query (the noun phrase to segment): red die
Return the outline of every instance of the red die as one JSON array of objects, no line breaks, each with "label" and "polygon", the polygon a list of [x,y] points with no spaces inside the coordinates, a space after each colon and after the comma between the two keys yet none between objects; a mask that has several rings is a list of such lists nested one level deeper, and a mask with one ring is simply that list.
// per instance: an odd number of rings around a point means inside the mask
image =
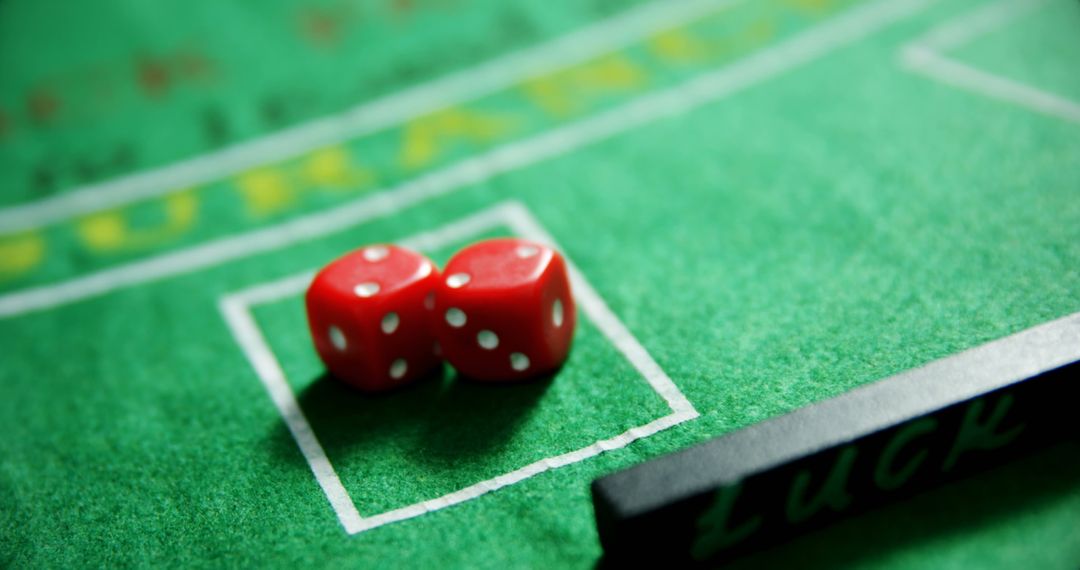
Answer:
[{"label": "red die", "polygon": [[433,327],[445,359],[464,375],[478,380],[501,381],[517,380],[556,370],[567,357],[575,325],[575,306],[572,296],[565,262],[557,252],[543,245],[518,239],[492,239],[472,245],[460,251],[450,260],[436,289]]},{"label": "red die", "polygon": [[375,245],[356,250],[330,263],[317,274],[307,291],[305,300],[310,331],[319,356],[333,375],[361,389],[375,391],[388,389],[415,380],[433,369],[441,361],[434,353],[434,337],[430,329],[431,293],[439,281],[439,274],[432,262],[420,254],[392,245]]}]

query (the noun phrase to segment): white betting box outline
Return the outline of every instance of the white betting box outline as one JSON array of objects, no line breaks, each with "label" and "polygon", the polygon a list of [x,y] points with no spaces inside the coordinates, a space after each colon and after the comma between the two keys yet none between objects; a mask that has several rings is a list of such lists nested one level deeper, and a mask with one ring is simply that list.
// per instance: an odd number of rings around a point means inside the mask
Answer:
[{"label": "white betting box outline", "polygon": [[[234,336],[280,413],[346,532],[352,535],[390,523],[405,520],[471,500],[490,492],[515,484],[540,473],[582,461],[606,451],[622,448],[632,442],[700,416],[695,408],[592,287],[570,259],[566,259],[576,302],[585,315],[644,378],[672,410],[671,414],[577,450],[542,459],[518,469],[443,496],[363,518],[340,480],[299,405],[280,365],[261,332],[251,312],[253,306],[300,294],[305,290],[313,277],[312,271],[277,279],[222,296],[219,300],[219,308]],[[418,234],[399,241],[400,245],[419,250],[429,250],[476,236],[488,230],[505,227],[518,236],[558,248],[557,244],[522,204],[509,200],[435,230]]]},{"label": "white betting box outline", "polygon": [[1037,112],[1080,124],[1080,103],[1017,81],[976,68],[944,55],[948,51],[957,48],[1022,17],[1036,9],[1049,5],[1049,0],[1003,0],[982,6],[934,28],[921,37],[905,45],[900,52],[901,63],[908,69],[949,85],[1022,106]]}]

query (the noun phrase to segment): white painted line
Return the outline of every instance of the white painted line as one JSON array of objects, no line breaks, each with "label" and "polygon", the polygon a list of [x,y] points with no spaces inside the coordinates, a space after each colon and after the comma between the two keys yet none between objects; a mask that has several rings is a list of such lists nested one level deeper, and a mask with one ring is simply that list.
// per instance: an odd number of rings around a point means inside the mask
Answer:
[{"label": "white painted line", "polygon": [[440,227],[434,230],[419,233],[398,241],[401,246],[412,249],[426,251],[431,251],[452,243],[459,242],[505,225],[507,209],[513,207],[523,207],[518,202],[508,201],[487,208],[481,211]]},{"label": "white painted line", "polygon": [[356,532],[363,527],[360,516],[302,411],[277,360],[273,355],[245,304],[226,298],[219,303],[219,308],[234,337],[255,369],[257,374],[292,434],[341,523],[348,533]]},{"label": "white painted line", "polygon": [[1013,21],[1049,3],[1048,0],[1003,0],[985,4],[974,10],[934,28],[913,43],[934,51],[946,51],[960,47]]},{"label": "white painted line", "polygon": [[904,46],[901,51],[901,61],[906,68],[951,86],[1024,107],[1042,114],[1080,124],[1080,103],[1011,79],[975,68],[943,54],[1021,17],[1038,8],[1048,4],[1047,0],[1005,0],[987,5],[935,28],[920,38]]},{"label": "white painted line", "polygon": [[[223,298],[218,304],[231,331],[270,395],[309,463],[312,471],[346,532],[354,534],[394,522],[405,520],[456,505],[517,483],[544,472],[585,460],[604,452],[624,447],[632,442],[683,422],[698,418],[699,414],[648,353],[611,311],[568,257],[575,295],[584,313],[668,405],[673,413],[643,425],[632,428],[612,438],[598,441],[583,448],[537,461],[523,467],[436,498],[365,518],[361,517],[355,504],[345,489],[297,403],[280,365],[251,315],[251,307],[302,294],[314,274],[310,271],[252,286]],[[515,234],[558,247],[550,235],[522,204],[515,202],[505,202],[434,230],[415,235],[397,242],[408,247],[427,250],[462,241],[500,227],[505,227]]]},{"label": "white painted line", "polygon": [[0,233],[9,233],[38,227],[73,217],[146,199],[222,178],[255,166],[285,160],[324,146],[376,132],[455,104],[475,99],[520,83],[526,79],[577,64],[624,47],[658,31],[678,26],[735,4],[743,0],[669,0],[652,2],[558,38],[357,106],[342,113],[310,121],[277,133],[167,166],[102,183],[72,189],[56,196],[0,210]]},{"label": "white painted line", "polygon": [[931,0],[881,0],[860,6],[799,35],[681,85],[644,96],[607,112],[507,145],[349,203],[277,225],[218,240],[52,285],[41,286],[0,296],[0,318],[46,309],[70,302],[102,295],[116,289],[191,272],[318,237],[387,215],[466,186],[582,148],[666,117],[677,115],[741,91],[830,53],[925,7]]},{"label": "white painted line", "polygon": [[[398,242],[401,246],[418,250],[433,250],[447,243],[453,243],[498,227],[506,222],[505,205],[497,205],[443,226],[434,230],[418,233]],[[250,305],[266,303],[297,294],[304,291],[314,276],[313,270],[247,288],[231,296],[235,301]]]},{"label": "white painted line", "polygon": [[649,436],[695,417],[687,414],[674,413],[623,433],[610,439],[597,442],[587,447],[554,457],[546,458],[496,478],[478,483],[441,497],[362,519],[362,526],[357,532],[368,530],[390,523],[406,520],[464,502],[517,483],[535,475],[554,469],[582,461],[610,450],[622,448],[640,438]]},{"label": "white painted line", "polygon": [[908,47],[903,50],[904,64],[911,69],[946,84],[1002,101],[1015,104],[1045,115],[1080,124],[1080,104],[1070,100],[1028,85],[974,68],[958,61],[918,47]]}]

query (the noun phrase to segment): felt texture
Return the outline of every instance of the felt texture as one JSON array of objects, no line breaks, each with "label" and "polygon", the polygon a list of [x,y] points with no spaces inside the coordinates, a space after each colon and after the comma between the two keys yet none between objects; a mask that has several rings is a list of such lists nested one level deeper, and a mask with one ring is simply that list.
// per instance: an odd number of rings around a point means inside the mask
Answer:
[{"label": "felt texture", "polygon": [[[1080,126],[942,84],[898,67],[896,50],[934,25],[981,5],[973,0],[947,0],[839,51],[727,98],[341,231],[222,264],[0,321],[0,565],[14,567],[163,566],[593,567],[600,557],[587,485],[599,475],[744,427],[906,369],[1080,309]],[[701,417],[614,451],[539,475],[466,503],[352,536],[343,531],[299,449],[217,309],[221,295],[314,268],[363,243],[397,240],[448,223],[510,197],[519,201],[540,221],[615,313],[701,413]],[[358,394],[324,376],[308,340],[300,297],[262,305],[252,313],[360,514],[375,514],[437,496],[665,416],[667,407],[609,342],[584,318],[567,366],[551,380],[511,387],[478,386],[447,375],[377,398]],[[281,61],[264,75],[222,76],[205,92],[238,127],[228,134],[239,141],[279,127],[249,120],[265,82],[303,84],[326,93],[303,104],[298,122],[578,27],[613,11],[609,3],[483,3],[464,7],[458,22],[439,4],[397,17],[387,6],[361,5],[364,35],[345,35],[330,55],[316,56],[295,37],[274,41],[308,4],[152,10],[134,2],[114,4],[71,32],[81,39],[112,29],[117,40],[87,49],[47,43],[37,31],[52,24],[38,3],[0,3],[0,69],[18,72],[0,86],[1,102],[17,99],[39,76],[33,66],[58,72],[95,59],[115,59],[196,38],[226,71]],[[1080,458],[1075,444],[1064,444],[1019,462],[845,522],[738,563],[737,567],[912,568],[1073,568],[1080,557]],[[645,68],[647,80],[597,95],[564,116],[523,104],[519,86],[477,102],[518,121],[518,138],[579,119],[752,53],[847,10],[847,3],[776,2],[755,2],[696,23],[698,37],[731,38],[727,51],[704,61],[646,63],[647,44],[632,44],[619,53]],[[183,233],[104,252],[87,250],[75,221],[43,228],[50,249],[38,268],[0,281],[3,293],[66,279],[343,204],[377,188],[309,193],[264,217],[247,211],[228,179],[196,187],[197,221]],[[0,141],[4,204],[23,203],[36,195],[26,181],[46,149],[91,148],[130,136],[145,151],[129,169],[167,163],[212,148],[198,131],[183,131],[203,100],[190,93],[136,108],[113,125],[107,117]],[[957,52],[959,58],[1072,98],[1080,98],[1080,77],[1062,39],[1080,26],[1080,6],[1060,1]],[[374,163],[399,160],[399,137],[388,131],[345,145]],[[479,153],[496,142],[463,140],[443,150],[434,166]],[[151,201],[124,210],[142,223],[155,224],[162,204]],[[761,38],[737,33],[764,15],[774,26]],[[359,94],[334,80],[350,73],[376,87]],[[423,173],[402,167],[380,173],[379,186]],[[461,242],[430,253],[442,263]],[[506,34],[507,20],[529,33]]]}]

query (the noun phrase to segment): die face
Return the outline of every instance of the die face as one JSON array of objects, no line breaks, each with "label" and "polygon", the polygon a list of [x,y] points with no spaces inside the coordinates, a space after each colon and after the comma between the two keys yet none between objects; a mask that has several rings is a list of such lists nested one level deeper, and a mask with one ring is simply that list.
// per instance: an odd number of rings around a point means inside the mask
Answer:
[{"label": "die face", "polygon": [[372,245],[351,252],[335,260],[322,269],[315,279],[323,281],[324,285],[343,296],[380,301],[393,298],[403,290],[412,290],[417,283],[429,278],[431,274],[437,273],[433,263],[421,254],[393,245]]},{"label": "die face", "polygon": [[555,258],[545,277],[545,285],[540,292],[540,301],[536,307],[539,314],[536,317],[541,324],[541,331],[547,354],[548,361],[560,365],[566,358],[570,349],[576,324],[576,306],[570,286],[569,277],[565,263],[562,257]]},{"label": "die face", "polygon": [[447,285],[451,288],[463,288],[475,294],[514,294],[518,288],[532,289],[538,286],[542,274],[548,270],[553,260],[558,254],[548,247],[524,240],[511,238],[500,238],[487,240],[465,247],[449,261],[444,271]]},{"label": "die face", "polygon": [[492,381],[512,381],[531,377],[552,371],[562,364],[568,353],[575,325],[575,307],[571,292],[565,263],[558,253],[545,246],[518,239],[500,239],[480,243],[464,249],[449,262],[437,287],[433,326],[444,356],[459,372],[474,379]]},{"label": "die face", "polygon": [[342,380],[361,389],[372,391],[386,390],[411,382],[431,371],[441,361],[434,353],[434,336],[430,330],[429,297],[440,277],[431,262],[421,255],[395,246],[370,246],[351,253],[329,264],[316,275],[305,296],[309,326],[316,351],[332,374]]}]

